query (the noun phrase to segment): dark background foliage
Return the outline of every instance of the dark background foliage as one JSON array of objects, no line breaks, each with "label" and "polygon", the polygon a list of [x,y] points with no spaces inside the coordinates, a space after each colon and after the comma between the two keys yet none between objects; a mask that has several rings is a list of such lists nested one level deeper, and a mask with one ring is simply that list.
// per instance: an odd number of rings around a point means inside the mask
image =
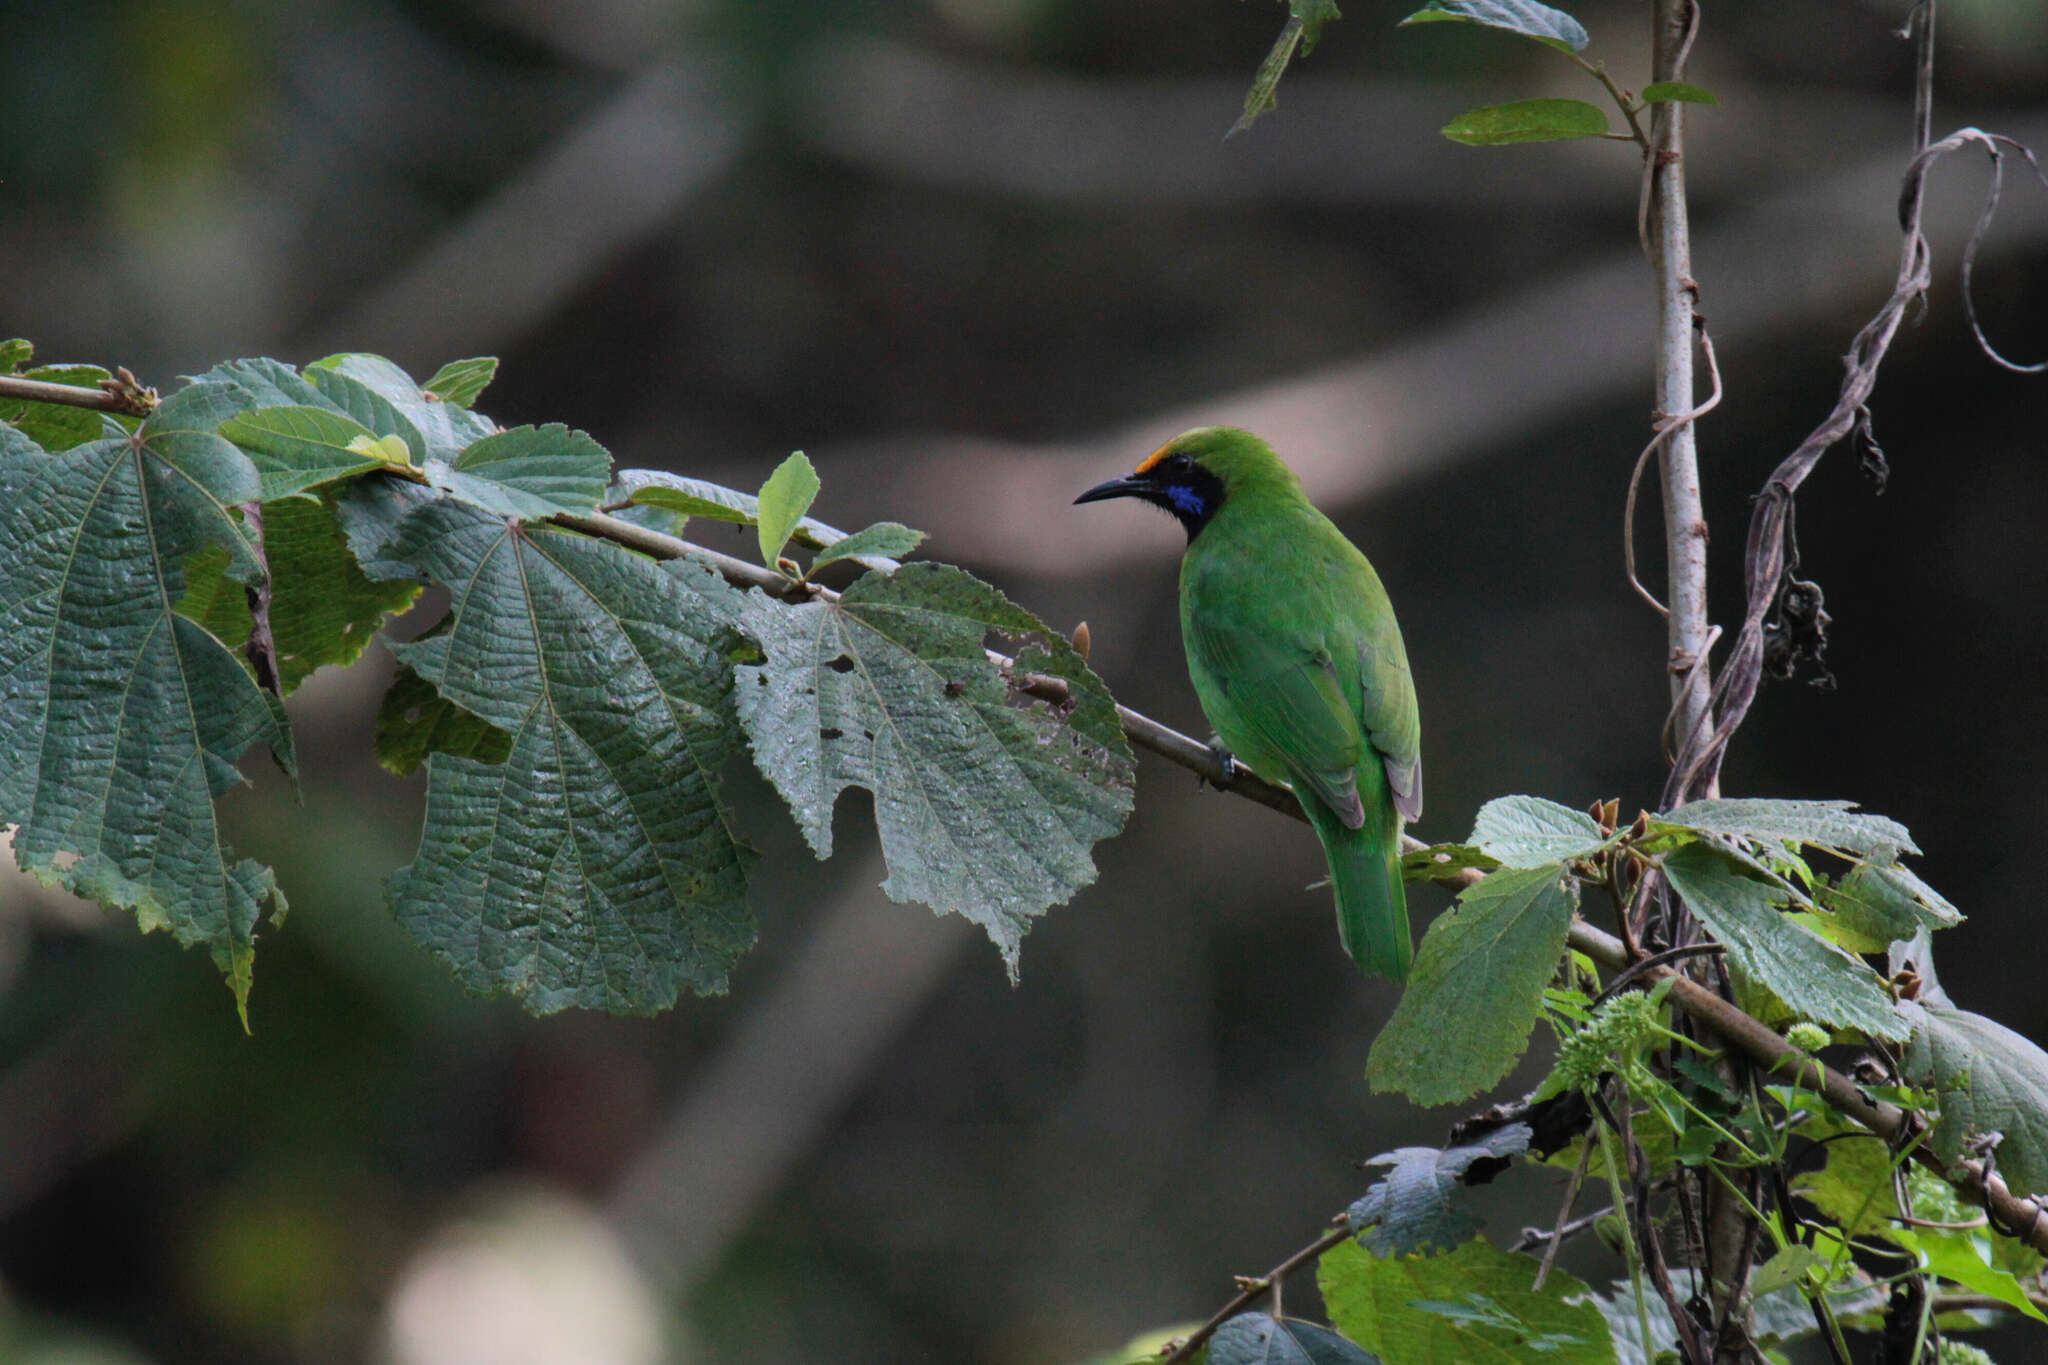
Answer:
[{"label": "dark background foliage", "polygon": [[[297,5],[15,2],[0,59],[0,332],[34,337],[44,359],[124,364],[161,387],[231,355],[383,351],[422,375],[454,355],[501,354],[492,416],[585,426],[620,459],[752,486],[797,446],[824,475],[818,514],[842,526],[893,515],[1057,625],[1091,622],[1097,668],[1139,709],[1199,730],[1173,621],[1174,528],[1131,508],[1068,508],[1071,496],[1196,421],[1243,421],[1272,435],[1379,567],[1402,614],[1423,702],[1431,838],[1463,836],[1480,801],[1506,791],[1647,805],[1661,783],[1662,629],[1620,575],[1621,495],[1648,417],[1647,272],[1634,248],[1635,160],[1625,146],[1461,149],[1433,130],[1471,104],[1579,90],[1563,61],[1494,33],[1393,29],[1402,5],[1353,4],[1251,134],[1219,141],[1283,11],[1220,0],[771,0],[329,0]],[[297,695],[304,805],[267,770],[231,802],[236,845],[277,865],[294,913],[260,948],[249,1038],[206,960],[12,880],[0,892],[0,1305],[0,1355],[76,1346],[115,1360],[453,1361],[502,1338],[532,1359],[1027,1362],[1081,1358],[1147,1327],[1202,1315],[1363,1189],[1353,1161],[1402,1141],[1438,1141],[1445,1120],[1365,1093],[1364,1054],[1393,997],[1342,962],[1308,833],[1148,759],[1128,835],[1099,849],[1102,880],[1026,940],[1021,987],[966,926],[882,900],[858,801],[841,810],[840,857],[816,866],[763,786],[748,789],[763,937],[724,999],[689,1001],[661,1019],[547,1018],[467,998],[390,924],[380,882],[410,857],[423,789],[374,768],[368,734],[389,661],[378,655]],[[1857,799],[1913,828],[1927,877],[1972,917],[1942,944],[1945,983],[1963,1005],[2048,1036],[2030,941],[2042,797],[2043,387],[1985,363],[1963,328],[1953,268],[1981,175],[1960,161],[1936,173],[1934,302],[1896,347],[1874,410],[1893,476],[1881,498],[1843,450],[1806,487],[1799,526],[1805,570],[1827,588],[1838,690],[1770,686],[1732,753],[1730,792]],[[1747,497],[1831,402],[1839,355],[1892,278],[1895,178],[1909,140],[1909,55],[1888,2],[1709,8],[1693,75],[1724,103],[1692,114],[1698,272],[1729,395],[1701,430],[1720,621],[1733,619]],[[2028,0],[1946,5],[1936,124],[2048,134],[2048,17]],[[2015,188],[1978,271],[1986,326],[2018,358],[2048,355],[2048,203]],[[1623,84],[1643,82],[1640,6],[1579,9]],[[1521,1175],[1491,1205],[1497,1234],[1549,1215],[1550,1187]]]}]

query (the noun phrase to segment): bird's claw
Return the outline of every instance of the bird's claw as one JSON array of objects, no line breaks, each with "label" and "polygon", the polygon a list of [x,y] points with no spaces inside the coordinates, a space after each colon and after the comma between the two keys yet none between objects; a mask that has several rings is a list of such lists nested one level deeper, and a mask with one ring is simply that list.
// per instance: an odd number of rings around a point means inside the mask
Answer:
[{"label": "bird's claw", "polygon": [[[1241,766],[1228,749],[1223,746],[1219,737],[1212,737],[1207,747],[1215,763],[1219,775],[1217,780],[1210,783],[1221,788],[1235,782],[1240,775]],[[1201,781],[1210,782],[1206,775]]]}]

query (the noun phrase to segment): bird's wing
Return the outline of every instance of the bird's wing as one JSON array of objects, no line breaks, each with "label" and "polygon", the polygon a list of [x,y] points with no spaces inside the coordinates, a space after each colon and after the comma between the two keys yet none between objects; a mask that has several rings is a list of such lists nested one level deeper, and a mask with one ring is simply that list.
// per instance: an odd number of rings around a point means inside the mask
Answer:
[{"label": "bird's wing", "polygon": [[1365,737],[1328,651],[1265,633],[1199,620],[1192,623],[1197,646],[1239,723],[1251,734],[1260,750],[1281,756],[1293,781],[1308,788],[1350,828],[1361,828],[1366,817],[1357,789],[1357,764],[1364,751]]},{"label": "bird's wing", "polygon": [[1357,657],[1360,671],[1361,719],[1372,744],[1382,757],[1396,810],[1408,821],[1420,818],[1423,803],[1419,716],[1411,673],[1397,633],[1391,639],[1368,637],[1360,640]]}]

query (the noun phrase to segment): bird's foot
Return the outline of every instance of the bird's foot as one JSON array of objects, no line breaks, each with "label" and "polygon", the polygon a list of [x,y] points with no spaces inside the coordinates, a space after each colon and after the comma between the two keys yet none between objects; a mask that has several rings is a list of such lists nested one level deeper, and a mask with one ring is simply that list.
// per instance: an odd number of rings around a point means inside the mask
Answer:
[{"label": "bird's foot", "polygon": [[1222,788],[1235,782],[1242,771],[1242,767],[1228,749],[1224,747],[1219,736],[1212,735],[1207,746],[1217,768],[1218,777],[1213,781],[1205,775],[1200,781]]}]

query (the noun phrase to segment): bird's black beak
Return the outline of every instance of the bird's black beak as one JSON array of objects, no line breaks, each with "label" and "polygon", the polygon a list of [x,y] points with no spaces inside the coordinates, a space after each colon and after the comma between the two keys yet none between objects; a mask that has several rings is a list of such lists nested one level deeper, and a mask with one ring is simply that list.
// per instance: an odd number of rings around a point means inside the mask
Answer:
[{"label": "bird's black beak", "polygon": [[1074,500],[1074,505],[1128,496],[1142,496],[1156,491],[1157,487],[1148,477],[1134,474],[1109,480],[1091,487]]}]

